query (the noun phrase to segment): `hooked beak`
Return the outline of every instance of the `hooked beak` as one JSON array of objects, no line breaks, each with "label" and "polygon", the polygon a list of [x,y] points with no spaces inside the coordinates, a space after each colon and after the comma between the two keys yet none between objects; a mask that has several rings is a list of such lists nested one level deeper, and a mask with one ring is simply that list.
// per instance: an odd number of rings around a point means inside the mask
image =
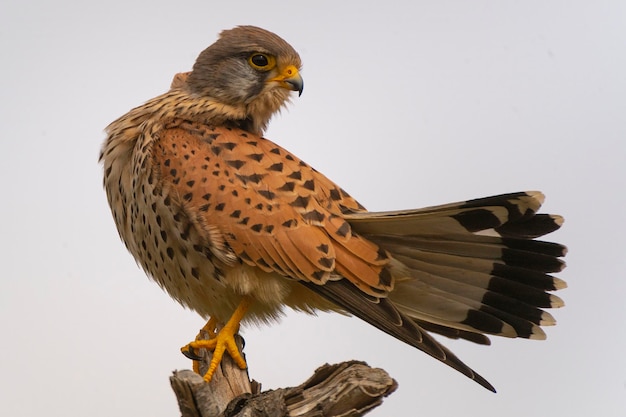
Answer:
[{"label": "hooked beak", "polygon": [[303,90],[303,86],[304,82],[297,68],[293,65],[289,65],[283,69],[279,75],[269,80],[270,81],[275,81],[282,87],[292,91],[298,91],[300,97]]}]

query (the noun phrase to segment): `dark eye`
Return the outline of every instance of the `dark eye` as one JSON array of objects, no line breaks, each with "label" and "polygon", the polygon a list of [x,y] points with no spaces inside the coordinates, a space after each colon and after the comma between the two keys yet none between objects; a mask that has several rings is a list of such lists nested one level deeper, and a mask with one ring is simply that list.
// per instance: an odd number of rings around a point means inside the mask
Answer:
[{"label": "dark eye", "polygon": [[255,65],[259,67],[264,67],[268,65],[269,63],[268,57],[262,54],[255,54],[251,56],[250,61]]},{"label": "dark eye", "polygon": [[255,52],[251,54],[248,58],[248,62],[250,66],[259,71],[265,72],[271,70],[275,67],[276,63],[274,56],[268,54]]}]

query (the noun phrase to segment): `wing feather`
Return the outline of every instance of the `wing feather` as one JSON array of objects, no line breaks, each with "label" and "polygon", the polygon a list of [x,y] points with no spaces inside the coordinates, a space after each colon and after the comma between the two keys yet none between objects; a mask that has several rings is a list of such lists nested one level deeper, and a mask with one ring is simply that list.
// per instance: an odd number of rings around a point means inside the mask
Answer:
[{"label": "wing feather", "polygon": [[351,233],[350,225],[342,219],[343,212],[362,210],[361,206],[336,185],[282,148],[271,142],[247,132],[228,128],[216,128],[197,123],[180,120],[171,122],[160,134],[157,149],[153,154],[153,165],[160,168],[159,174],[162,185],[182,197],[186,214],[218,229],[218,233],[203,236],[207,246],[215,247],[218,240],[224,241],[241,261],[268,272],[273,271],[291,278],[323,285],[337,269],[346,273],[346,277],[367,292],[378,295],[386,293],[392,285],[383,271],[389,259],[377,245]]}]

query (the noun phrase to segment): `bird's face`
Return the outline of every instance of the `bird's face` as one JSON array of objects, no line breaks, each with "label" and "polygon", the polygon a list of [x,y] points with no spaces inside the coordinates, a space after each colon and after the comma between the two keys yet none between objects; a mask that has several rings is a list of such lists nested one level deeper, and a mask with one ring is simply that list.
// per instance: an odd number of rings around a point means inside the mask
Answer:
[{"label": "bird's face", "polygon": [[190,90],[194,94],[205,96],[227,105],[245,109],[249,117],[255,120],[255,125],[265,126],[270,117],[288,101],[291,91],[296,91],[301,95],[303,88],[303,81],[300,75],[301,61],[297,52],[283,39],[272,33],[259,28],[248,26],[241,26],[221,33],[220,39],[200,54],[187,81]]}]

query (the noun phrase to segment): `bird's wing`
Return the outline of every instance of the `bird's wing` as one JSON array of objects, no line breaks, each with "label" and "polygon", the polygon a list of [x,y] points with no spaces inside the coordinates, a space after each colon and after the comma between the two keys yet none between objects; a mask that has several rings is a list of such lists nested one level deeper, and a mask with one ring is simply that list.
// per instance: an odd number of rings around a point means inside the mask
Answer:
[{"label": "bird's wing", "polygon": [[392,284],[385,267],[389,260],[384,252],[376,245],[351,233],[350,226],[343,218],[342,212],[362,210],[358,203],[325,177],[279,146],[258,136],[233,128],[214,128],[202,124],[179,120],[168,124],[160,133],[152,151],[152,167],[161,184],[182,208],[206,246],[227,262],[237,260],[269,272],[274,272],[302,281],[322,284],[333,278],[345,277],[367,294],[374,295],[386,294]]},{"label": "bird's wing", "polygon": [[[389,298],[366,298],[362,292],[345,280],[331,281],[321,286],[315,286],[311,283],[305,283],[306,286],[370,324],[390,335],[424,352],[465,375],[490,391],[496,392],[494,387],[484,378],[472,369],[420,327],[417,321],[411,318],[399,310]],[[446,335],[450,335],[454,329],[445,329]],[[475,335],[480,338],[481,334]],[[457,338],[459,333],[455,333]]]}]

